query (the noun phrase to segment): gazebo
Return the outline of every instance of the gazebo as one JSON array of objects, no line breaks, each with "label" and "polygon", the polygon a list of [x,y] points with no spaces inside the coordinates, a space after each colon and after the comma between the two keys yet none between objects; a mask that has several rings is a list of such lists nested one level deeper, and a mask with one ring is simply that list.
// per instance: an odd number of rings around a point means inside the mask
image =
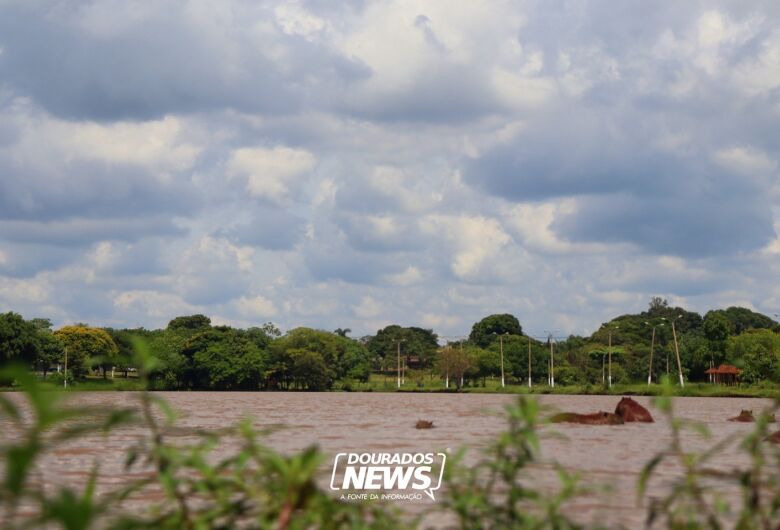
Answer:
[{"label": "gazebo", "polygon": [[712,376],[712,382],[716,384],[734,385],[738,384],[741,370],[732,365],[722,364],[719,367],[707,369],[705,373]]}]

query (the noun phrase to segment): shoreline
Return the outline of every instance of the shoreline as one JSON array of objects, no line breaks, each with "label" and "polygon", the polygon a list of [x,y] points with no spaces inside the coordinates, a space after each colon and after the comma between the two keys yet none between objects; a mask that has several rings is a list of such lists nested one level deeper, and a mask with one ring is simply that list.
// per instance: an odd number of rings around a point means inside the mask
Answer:
[{"label": "shoreline", "polygon": [[[466,394],[545,395],[593,395],[616,396],[641,396],[650,397],[663,395],[670,389],[660,384],[654,384],[649,387],[645,384],[614,385],[611,389],[593,385],[576,385],[549,387],[545,385],[536,386],[529,391],[527,385],[509,385],[500,389],[498,385],[468,386],[460,390],[443,388],[443,385],[433,385],[414,388],[410,387],[397,389],[394,385],[383,385],[374,381],[368,383],[337,385],[332,389],[322,392],[335,393],[398,393],[421,394]],[[745,386],[739,387],[714,385],[709,383],[690,383],[684,388],[673,387],[670,396],[676,397],[760,398],[780,400],[780,387],[770,388],[763,386]],[[136,380],[112,379],[107,380],[91,380],[73,383],[65,392],[124,392],[141,391],[146,389]],[[170,392],[212,392],[229,393],[264,392],[287,393],[313,393],[305,390],[272,390],[260,389],[256,390],[166,389],[153,389],[151,391]],[[15,387],[0,387],[0,392],[16,392],[21,390]],[[43,384],[53,390],[53,385]]]}]

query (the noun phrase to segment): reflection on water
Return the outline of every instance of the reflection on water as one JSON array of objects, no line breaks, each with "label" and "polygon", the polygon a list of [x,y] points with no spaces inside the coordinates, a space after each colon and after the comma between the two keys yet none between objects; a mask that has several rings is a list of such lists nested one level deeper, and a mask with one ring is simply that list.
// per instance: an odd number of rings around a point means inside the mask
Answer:
[{"label": "reflection on water", "polygon": [[[506,427],[502,409],[516,398],[507,395],[479,394],[314,393],[230,393],[183,392],[179,393],[159,393],[181,414],[177,426],[166,435],[186,440],[201,430],[218,429],[252,416],[257,429],[274,429],[265,440],[266,445],[285,452],[296,451],[317,443],[328,458],[323,470],[324,480],[333,457],[338,452],[392,451],[427,452],[468,446],[471,450],[467,461],[474,462],[483,448]],[[578,518],[634,527],[642,523],[644,510],[636,505],[635,486],[642,465],[669,442],[669,428],[646,397],[636,400],[649,408],[658,421],[652,424],[633,423],[614,426],[594,426],[563,424],[543,427],[542,458],[531,470],[535,484],[552,487],[558,483],[551,461],[556,461],[570,470],[579,472],[587,484],[608,486],[608,492],[589,495],[575,502]],[[139,428],[123,427],[107,437],[95,435],[49,454],[40,469],[45,481],[55,483],[83,480],[96,460],[100,463],[104,485],[116,485],[129,475],[123,475],[124,451],[143,435]],[[691,432],[686,432],[684,442],[689,449],[702,449],[729,435],[749,432],[753,425],[725,421],[743,409],[762,410],[770,401],[744,398],[676,398],[675,413],[682,418],[700,421],[709,427],[715,439],[709,441]],[[543,405],[553,409],[587,413],[601,410],[612,411],[620,397],[598,396],[561,396],[545,395],[537,397]],[[134,392],[73,394],[72,399],[80,404],[126,406],[135,399]],[[672,464],[659,467],[657,480],[650,485],[651,494],[678,472]],[[730,446],[724,461],[733,466],[748,461]],[[417,419],[434,420],[435,428],[427,430],[414,429]],[[405,509],[414,512],[425,511],[429,499],[417,504],[404,504]],[[0,439],[13,435],[5,424],[0,423]]]}]

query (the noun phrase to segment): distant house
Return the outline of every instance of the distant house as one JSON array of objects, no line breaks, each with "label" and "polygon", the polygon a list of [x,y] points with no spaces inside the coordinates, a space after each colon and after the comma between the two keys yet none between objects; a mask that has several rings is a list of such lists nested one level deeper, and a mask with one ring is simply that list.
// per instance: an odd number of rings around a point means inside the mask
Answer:
[{"label": "distant house", "polygon": [[721,364],[719,367],[706,370],[706,374],[711,375],[711,381],[715,384],[735,385],[739,383],[739,376],[742,371],[733,365]]}]

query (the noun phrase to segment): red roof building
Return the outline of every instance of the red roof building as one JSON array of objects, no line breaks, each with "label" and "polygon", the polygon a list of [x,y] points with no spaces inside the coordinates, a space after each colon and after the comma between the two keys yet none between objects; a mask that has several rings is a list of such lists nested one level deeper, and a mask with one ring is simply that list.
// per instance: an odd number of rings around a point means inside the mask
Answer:
[{"label": "red roof building", "polygon": [[711,376],[711,381],[716,384],[720,384],[733,385],[738,384],[741,370],[732,365],[722,364],[717,368],[709,368],[705,373]]}]

